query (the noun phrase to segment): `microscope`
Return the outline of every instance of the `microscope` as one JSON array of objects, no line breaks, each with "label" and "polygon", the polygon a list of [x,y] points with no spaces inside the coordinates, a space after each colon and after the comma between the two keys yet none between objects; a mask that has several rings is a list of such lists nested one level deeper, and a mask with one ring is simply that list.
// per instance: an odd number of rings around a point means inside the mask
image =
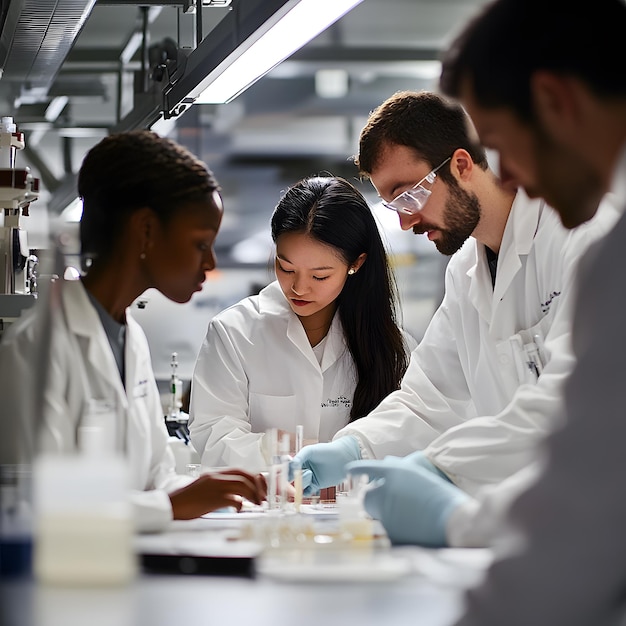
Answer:
[{"label": "microscope", "polygon": [[20,218],[28,216],[30,203],[36,200],[39,194],[39,179],[33,177],[28,167],[18,169],[15,164],[17,151],[25,148],[24,135],[18,131],[12,117],[1,117],[0,122],[0,208],[3,214],[3,221],[0,227],[0,337],[8,324],[14,321],[20,316],[23,310],[33,305],[37,292],[37,257],[30,254],[27,242],[26,232],[20,228]]}]

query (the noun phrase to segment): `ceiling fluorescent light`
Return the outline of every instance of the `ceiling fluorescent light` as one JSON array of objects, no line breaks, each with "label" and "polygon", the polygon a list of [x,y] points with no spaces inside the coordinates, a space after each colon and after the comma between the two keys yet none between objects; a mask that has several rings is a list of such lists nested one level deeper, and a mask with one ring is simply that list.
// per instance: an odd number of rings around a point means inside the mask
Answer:
[{"label": "ceiling fluorescent light", "polygon": [[307,43],[364,0],[292,0],[284,4],[278,11],[227,57],[200,83],[194,104],[217,104],[229,102],[273,68]]},{"label": "ceiling fluorescent light", "polygon": [[70,202],[60,214],[60,222],[78,222],[81,220],[83,209],[83,204],[81,199],[77,197]]},{"label": "ceiling fluorescent light", "polygon": [[44,115],[45,119],[49,122],[55,122],[67,104],[70,99],[66,96],[57,96],[51,100],[46,109]]},{"label": "ceiling fluorescent light", "polygon": [[315,92],[321,98],[341,98],[346,96],[349,90],[349,77],[348,72],[344,69],[320,69],[315,74]]},{"label": "ceiling fluorescent light", "polygon": [[134,32],[130,37],[120,55],[120,61],[125,65],[129,64],[135,54],[141,45],[143,37],[141,32]]},{"label": "ceiling fluorescent light", "polygon": [[166,119],[161,116],[154,123],[150,125],[150,129],[155,132],[162,137],[168,137],[176,127],[176,118],[170,118]]}]

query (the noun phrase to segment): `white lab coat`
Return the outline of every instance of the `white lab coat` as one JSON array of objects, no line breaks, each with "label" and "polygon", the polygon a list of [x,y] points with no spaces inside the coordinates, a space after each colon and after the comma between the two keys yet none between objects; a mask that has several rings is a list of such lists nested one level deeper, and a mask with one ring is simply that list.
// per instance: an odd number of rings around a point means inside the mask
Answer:
[{"label": "white lab coat", "polygon": [[[329,441],[336,432],[348,423],[356,381],[354,363],[346,345],[339,316],[335,315],[326,339],[321,366],[316,357],[299,319],[292,311],[277,282],[272,282],[256,296],[248,297],[216,315],[211,321],[195,367],[192,383],[189,426],[192,443],[200,455],[203,466],[235,466],[258,472],[268,466],[264,449],[264,432],[271,427],[294,433],[297,425],[304,425],[304,440]],[[405,335],[409,350],[415,345],[415,340]]]},{"label": "white lab coat", "polygon": [[[373,412],[338,432],[335,438],[349,434],[357,436],[364,457],[382,458],[389,454],[401,456],[420,449],[460,487],[473,495],[486,484],[497,483],[531,463],[537,443],[551,430],[559,405],[561,386],[573,366],[570,335],[575,264],[591,242],[605,234],[617,220],[617,211],[607,202],[592,221],[574,230],[564,229],[556,212],[538,200],[530,200],[520,189],[509,214],[499,254],[495,288],[492,283],[483,246],[471,237],[451,259],[446,270],[445,295],[412,359],[399,390],[386,398]],[[543,370],[540,377],[526,364],[534,360]]]},{"label": "white lab coat", "polygon": [[542,463],[537,461],[498,483],[485,486],[477,493],[475,498],[469,498],[454,509],[448,519],[446,526],[446,532],[447,544],[451,547],[497,547],[504,542],[508,541],[507,519],[512,503],[535,482],[542,468]]},{"label": "white lab coat", "polygon": [[[563,427],[554,432],[546,441],[546,467],[534,484],[515,501],[511,508],[510,522],[514,531],[509,556],[494,563],[483,584],[469,594],[467,611],[457,626],[525,626],[529,624],[536,626],[613,626],[626,623],[626,532],[626,499],[624,495],[626,423],[626,325],[623,318],[626,305],[626,282],[623,275],[626,264],[626,212],[605,240],[595,245],[580,265],[580,285],[572,334],[577,363],[564,389],[565,418]],[[625,144],[616,170],[613,189],[617,207],[626,210],[626,148]]]},{"label": "white lab coat", "polygon": [[[45,397],[44,418],[41,425],[40,442],[42,451],[65,453],[76,451],[77,431],[91,399],[114,408],[116,423],[112,434],[116,449],[124,451],[129,467],[136,526],[139,531],[153,531],[163,529],[172,519],[172,509],[167,493],[190,482],[190,478],[176,475],[174,457],[168,446],[168,437],[159,396],[151,365],[148,344],[142,329],[126,311],[127,323],[125,352],[126,384],[124,389],[110,345],[97,313],[80,281],[63,282],[61,307],[54,312],[52,340]],[[35,317],[44,314],[43,308],[37,307],[9,328],[0,349],[0,361],[3,366],[3,394],[19,394],[23,381],[27,381],[36,360],[45,357],[39,350],[41,329]],[[11,376],[4,376],[4,366],[10,364]],[[19,407],[19,402],[11,402],[12,407]],[[13,419],[23,419],[15,414]]]}]

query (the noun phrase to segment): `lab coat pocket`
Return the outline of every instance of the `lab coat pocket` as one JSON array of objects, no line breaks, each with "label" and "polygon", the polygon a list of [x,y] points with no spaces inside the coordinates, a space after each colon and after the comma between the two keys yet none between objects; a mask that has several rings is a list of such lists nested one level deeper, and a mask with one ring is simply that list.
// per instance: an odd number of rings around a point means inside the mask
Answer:
[{"label": "lab coat pocket", "polygon": [[295,432],[295,427],[298,422],[297,401],[295,395],[285,396],[277,396],[250,392],[249,400],[251,428],[253,432],[263,432],[269,428],[277,428],[291,432]]},{"label": "lab coat pocket", "polygon": [[546,336],[553,326],[554,322],[554,319],[552,315],[547,315],[542,318],[543,319],[525,332],[527,341],[532,342],[536,348],[542,369],[546,364],[549,358],[549,352],[546,350],[545,345]]},{"label": "lab coat pocket", "polygon": [[544,331],[541,322],[528,329],[520,331],[508,339],[511,350],[512,358],[516,366],[517,376],[520,383],[535,383],[542,373],[546,360],[544,345]]}]

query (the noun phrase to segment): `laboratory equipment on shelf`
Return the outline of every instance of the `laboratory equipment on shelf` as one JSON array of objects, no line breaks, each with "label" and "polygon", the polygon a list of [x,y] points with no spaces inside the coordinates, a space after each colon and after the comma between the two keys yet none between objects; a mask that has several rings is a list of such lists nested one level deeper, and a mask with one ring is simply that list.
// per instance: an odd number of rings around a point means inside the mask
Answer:
[{"label": "laboratory equipment on shelf", "polygon": [[170,363],[171,368],[170,385],[170,401],[168,415],[171,419],[179,419],[181,413],[182,403],[182,382],[178,376],[178,356],[177,352],[172,352]]},{"label": "laboratory equipment on shelf", "polygon": [[182,411],[182,382],[178,375],[178,356],[177,352],[172,352],[170,363],[171,370],[169,392],[169,401],[165,417],[165,422],[170,436],[183,440],[188,445],[190,440],[188,428],[188,422],[189,418],[188,414]]},{"label": "laboratory equipment on shelf", "polygon": [[177,352],[172,352],[170,362],[171,371],[169,389],[169,398],[165,413],[165,424],[170,437],[169,446],[175,458],[177,474],[187,474],[189,465],[192,465],[194,455],[190,441],[188,425],[189,415],[182,410],[182,382],[178,375],[178,369],[179,365]]},{"label": "laboratory equipment on shelf", "polygon": [[29,215],[29,205],[39,197],[39,180],[32,175],[28,167],[16,168],[16,155],[18,150],[25,149],[24,133],[18,131],[12,117],[1,117],[0,122],[0,208],[3,214],[3,221],[0,227],[0,335],[5,326],[19,317],[22,311],[33,304],[37,291],[37,256],[30,254],[26,233],[20,226],[20,219]]}]

